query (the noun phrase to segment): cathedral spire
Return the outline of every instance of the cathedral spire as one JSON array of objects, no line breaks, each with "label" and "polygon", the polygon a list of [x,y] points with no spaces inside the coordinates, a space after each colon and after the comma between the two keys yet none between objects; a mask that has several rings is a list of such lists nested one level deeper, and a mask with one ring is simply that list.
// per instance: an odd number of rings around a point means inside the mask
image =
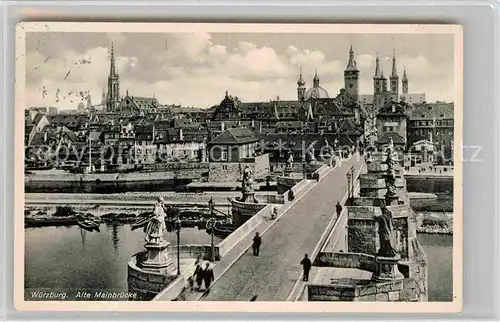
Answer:
[{"label": "cathedral spire", "polygon": [[402,80],[402,88],[403,94],[408,94],[408,80],[406,72],[406,67],[404,67],[404,72]]},{"label": "cathedral spire", "polygon": [[115,64],[114,49],[114,45],[112,41],[111,45],[110,62],[110,73],[108,77],[107,99],[106,102],[106,110],[109,112],[116,112],[118,108],[120,100],[119,77],[116,71]]},{"label": "cathedral spire", "polygon": [[393,57],[392,61],[393,59],[392,69],[391,78],[398,78],[397,70],[396,65],[396,61],[395,50],[393,50]]},{"label": "cathedral spire", "polygon": [[116,76],[115,62],[114,51],[114,44],[112,41],[111,46],[110,63],[110,77]]},{"label": "cathedral spire", "polygon": [[377,52],[376,63],[374,78],[382,78],[383,76],[383,71],[381,75],[381,72],[379,58],[379,56]]}]

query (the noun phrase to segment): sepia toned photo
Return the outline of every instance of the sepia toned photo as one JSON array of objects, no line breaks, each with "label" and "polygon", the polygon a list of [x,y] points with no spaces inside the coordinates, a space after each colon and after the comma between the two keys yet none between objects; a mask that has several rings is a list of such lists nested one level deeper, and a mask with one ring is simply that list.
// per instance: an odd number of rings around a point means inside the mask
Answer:
[{"label": "sepia toned photo", "polygon": [[375,312],[457,312],[461,310],[462,192],[462,28],[451,25],[332,25],[69,23],[22,23],[17,28],[16,59],[16,139],[15,286],[16,306],[21,309],[202,311]]}]

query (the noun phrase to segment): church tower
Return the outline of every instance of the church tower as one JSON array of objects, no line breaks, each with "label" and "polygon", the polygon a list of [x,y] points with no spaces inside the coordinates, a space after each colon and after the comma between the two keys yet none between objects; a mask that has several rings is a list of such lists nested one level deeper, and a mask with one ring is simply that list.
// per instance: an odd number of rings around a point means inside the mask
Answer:
[{"label": "church tower", "polygon": [[399,78],[397,73],[396,62],[395,51],[393,51],[393,57],[392,62],[393,60],[392,68],[392,72],[390,78],[390,95],[392,100],[397,101],[399,97]]},{"label": "church tower", "polygon": [[297,82],[298,87],[297,88],[298,100],[300,101],[304,101],[305,99],[305,90],[306,92],[305,82],[302,76],[302,70],[300,66],[300,73],[299,78]]},{"label": "church tower", "polygon": [[374,83],[374,89],[373,104],[375,111],[378,111],[380,107],[384,104],[385,94],[387,90],[387,80],[384,76],[383,71],[380,66],[379,58],[377,53],[375,72],[373,79]]},{"label": "church tower", "polygon": [[354,59],[354,52],[351,45],[349,53],[349,59],[348,64],[344,72],[344,87],[350,97],[356,102],[358,102],[359,92],[359,71],[356,66],[356,62]]},{"label": "church tower", "polygon": [[378,94],[383,92],[383,76],[381,71],[379,59],[378,54],[377,55],[376,62],[375,73],[373,78],[374,82],[374,94]]},{"label": "church tower", "polygon": [[404,94],[408,94],[408,80],[406,72],[406,68],[404,68],[404,72],[402,80],[402,93]]},{"label": "church tower", "polygon": [[113,42],[111,45],[110,69],[110,73],[108,77],[108,87],[106,103],[106,111],[111,112],[116,112],[118,108],[120,98],[119,97],[119,76],[116,71],[115,66],[114,49]]}]

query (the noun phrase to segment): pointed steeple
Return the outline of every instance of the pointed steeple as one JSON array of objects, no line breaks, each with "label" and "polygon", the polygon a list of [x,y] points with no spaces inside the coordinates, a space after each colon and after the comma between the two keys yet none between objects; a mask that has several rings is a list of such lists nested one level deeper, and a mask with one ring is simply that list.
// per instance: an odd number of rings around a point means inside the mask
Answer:
[{"label": "pointed steeple", "polygon": [[300,65],[299,70],[300,72],[298,82],[297,80],[297,84],[300,88],[301,87],[305,85],[305,82],[302,76],[302,69]]},{"label": "pointed steeple", "polygon": [[392,69],[391,78],[398,78],[397,70],[396,65],[395,49],[394,51],[393,49],[393,57],[392,62],[393,60]]},{"label": "pointed steeple", "polygon": [[319,87],[319,79],[317,71],[317,67],[315,70],[315,75],[313,79],[313,87]]},{"label": "pointed steeple", "polygon": [[106,110],[110,112],[116,112],[118,108],[120,100],[119,80],[119,76],[116,72],[115,64],[114,49],[114,45],[115,44],[111,43],[110,64],[110,73],[108,77],[108,87],[107,91]]},{"label": "pointed steeple", "polygon": [[115,66],[114,48],[114,44],[112,41],[111,45],[110,62],[110,77],[117,76]]},{"label": "pointed steeple", "polygon": [[381,75],[381,72],[379,58],[379,56],[377,52],[376,63],[374,78],[379,78],[379,79],[383,77],[383,71]]},{"label": "pointed steeple", "polygon": [[406,71],[406,67],[404,67],[404,72],[402,80],[402,90],[403,94],[408,94],[408,80]]},{"label": "pointed steeple", "polygon": [[354,52],[352,46],[353,45],[351,45],[349,53],[349,59],[348,64],[345,70],[346,71],[358,71],[356,67],[356,63],[354,59]]}]

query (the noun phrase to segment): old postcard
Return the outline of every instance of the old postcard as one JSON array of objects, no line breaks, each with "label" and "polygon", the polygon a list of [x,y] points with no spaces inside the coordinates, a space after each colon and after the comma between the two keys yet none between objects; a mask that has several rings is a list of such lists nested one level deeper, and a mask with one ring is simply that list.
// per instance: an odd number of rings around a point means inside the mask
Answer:
[{"label": "old postcard", "polygon": [[64,23],[19,23],[16,38],[16,120],[15,305],[20,310],[84,310],[289,312],[459,312],[462,304],[462,27],[454,25],[403,25]]}]

